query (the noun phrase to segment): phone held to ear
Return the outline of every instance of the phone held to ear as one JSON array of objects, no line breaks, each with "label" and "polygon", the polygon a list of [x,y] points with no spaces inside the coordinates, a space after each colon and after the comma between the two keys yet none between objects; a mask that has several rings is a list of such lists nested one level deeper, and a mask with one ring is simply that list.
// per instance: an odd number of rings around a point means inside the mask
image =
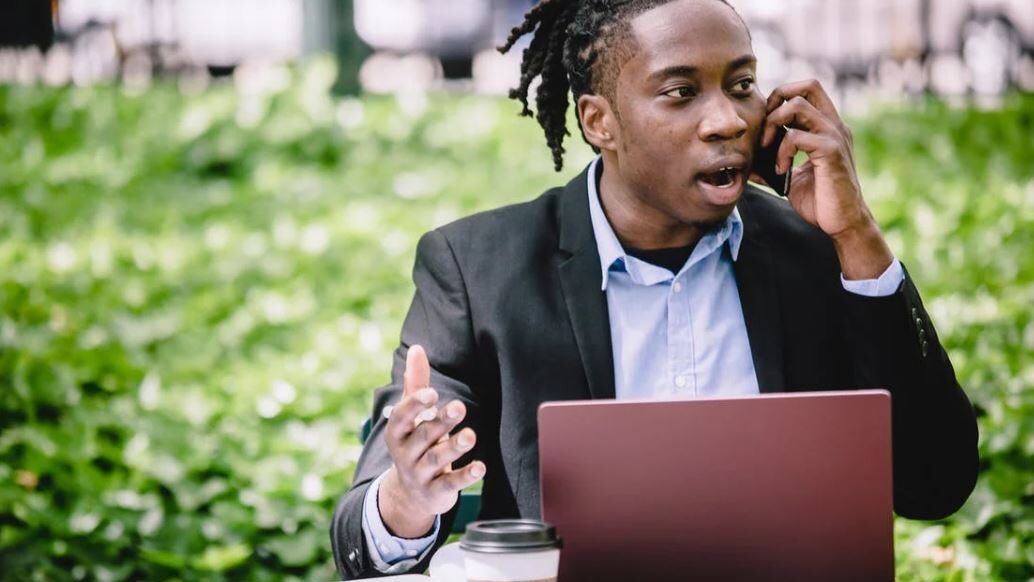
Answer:
[{"label": "phone held to ear", "polygon": [[753,172],[759,175],[766,183],[770,187],[783,197],[787,197],[789,193],[792,170],[792,164],[785,174],[777,174],[776,169],[776,158],[780,146],[787,133],[785,127],[779,126],[772,142],[768,147],[759,148],[755,154],[752,168]]}]

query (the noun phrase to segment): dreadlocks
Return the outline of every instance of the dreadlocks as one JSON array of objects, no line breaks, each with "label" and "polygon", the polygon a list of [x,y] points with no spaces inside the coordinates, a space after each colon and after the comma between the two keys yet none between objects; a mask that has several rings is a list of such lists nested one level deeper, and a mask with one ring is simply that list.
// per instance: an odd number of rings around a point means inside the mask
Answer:
[{"label": "dreadlocks", "polygon": [[523,52],[519,85],[510,91],[509,96],[522,104],[522,116],[533,116],[528,100],[531,83],[538,75],[542,78],[535,95],[535,117],[544,132],[557,171],[562,170],[564,149],[563,140],[567,135],[566,118],[570,92],[576,101],[582,94],[601,94],[613,105],[616,80],[621,67],[634,53],[636,49],[629,21],[639,14],[672,0],[542,0],[526,13],[523,22],[512,30],[504,45],[497,50],[507,53],[519,39],[527,34],[533,34],[530,44]]}]

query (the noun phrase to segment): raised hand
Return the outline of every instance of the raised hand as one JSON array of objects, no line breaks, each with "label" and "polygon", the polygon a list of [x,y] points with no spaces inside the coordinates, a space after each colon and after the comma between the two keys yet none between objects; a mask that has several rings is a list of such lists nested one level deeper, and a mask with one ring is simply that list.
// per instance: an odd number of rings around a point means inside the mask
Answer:
[{"label": "raised hand", "polygon": [[457,501],[459,492],[484,476],[486,468],[482,462],[474,461],[462,468],[453,470],[452,463],[475,446],[476,434],[471,428],[465,428],[450,437],[449,432],[462,421],[466,413],[465,405],[457,399],[437,409],[439,395],[430,385],[430,366],[425,352],[421,346],[415,345],[408,350],[402,399],[390,412],[384,438],[394,464],[381,483],[378,498],[378,506],[383,522],[395,536],[413,538],[426,536],[433,525],[435,516],[451,509]]},{"label": "raised hand", "polygon": [[774,90],[767,100],[768,114],[761,143],[763,147],[772,142],[778,126],[787,126],[787,134],[777,153],[777,171],[782,174],[789,168],[797,151],[806,152],[809,160],[793,171],[788,198],[793,208],[803,219],[819,228],[833,239],[845,277],[849,279],[870,279],[878,276],[893,262],[893,256],[863,198],[855,166],[852,133],[841,118],[829,96],[818,81],[810,80],[781,85]]}]

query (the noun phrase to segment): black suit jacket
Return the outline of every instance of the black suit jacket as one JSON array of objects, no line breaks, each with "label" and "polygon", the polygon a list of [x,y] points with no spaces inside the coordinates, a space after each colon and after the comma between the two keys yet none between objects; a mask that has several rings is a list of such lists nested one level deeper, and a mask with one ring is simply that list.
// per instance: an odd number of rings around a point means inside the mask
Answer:
[{"label": "black suit jacket", "polygon": [[[615,398],[614,371],[606,296],[600,289],[601,269],[589,214],[585,170],[565,187],[549,190],[535,200],[471,216],[425,234],[419,242],[414,270],[416,293],[402,329],[400,347],[395,351],[391,384],[375,391],[372,434],[357,464],[352,487],[342,498],[332,519],[331,540],[337,566],[345,578],[378,575],[370,559],[362,531],[362,504],[369,484],[392,464],[383,440],[382,407],[399,401],[408,345],[424,345],[432,367],[431,383],[445,402],[460,398],[469,410],[462,426],[471,426],[478,435],[476,448],[453,465],[459,467],[476,458],[486,462],[481,519],[540,516],[536,412],[542,401]],[[734,269],[760,391],[765,392],[884,388],[892,393],[894,478],[894,509],[901,516],[924,519],[942,518],[958,510],[972,490],[978,469],[975,417],[910,278],[890,297],[872,298],[850,294],[842,288],[838,259],[828,236],[801,220],[786,201],[749,186],[738,206],[744,223],[744,237]],[[447,538],[456,508],[443,516],[437,546]],[[423,571],[430,560],[424,559],[412,571]]]}]

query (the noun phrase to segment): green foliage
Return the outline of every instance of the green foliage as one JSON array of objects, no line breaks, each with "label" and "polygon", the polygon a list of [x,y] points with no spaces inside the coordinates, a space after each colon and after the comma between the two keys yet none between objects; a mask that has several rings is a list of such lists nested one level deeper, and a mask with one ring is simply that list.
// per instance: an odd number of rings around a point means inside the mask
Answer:
[{"label": "green foliage", "polygon": [[900,579],[988,580],[1034,580],[1034,350],[1034,164],[1034,96],[1011,96],[1000,111],[954,110],[936,102],[918,110],[884,112],[856,125],[856,139],[865,192],[895,251],[906,262],[919,287],[960,380],[977,409],[981,435],[982,475],[968,503],[951,520],[935,525],[897,520]]},{"label": "green foliage", "polygon": [[[372,388],[384,384],[401,321],[413,290],[409,277],[417,237],[430,228],[477,210],[529,198],[575,174],[592,154],[574,137],[564,175],[555,175],[538,127],[503,100],[472,97],[330,99],[331,70],[319,63],[293,75],[279,74],[241,94],[228,84],[190,95],[166,84],[135,94],[116,88],[0,88],[0,463],[0,579],[333,580],[327,524],[337,497],[347,487],[359,449],[356,430],[369,409]],[[985,469],[973,498],[957,516],[940,524],[898,522],[899,575],[903,579],[1025,579],[1034,575],[1034,478],[1028,461],[1034,453],[1034,324],[1029,306],[1034,305],[1034,168],[1030,163],[1034,97],[1016,97],[1000,111],[956,110],[934,103],[915,109],[887,111],[853,123],[866,193],[894,248],[916,278],[965,387],[979,408]]]}]

